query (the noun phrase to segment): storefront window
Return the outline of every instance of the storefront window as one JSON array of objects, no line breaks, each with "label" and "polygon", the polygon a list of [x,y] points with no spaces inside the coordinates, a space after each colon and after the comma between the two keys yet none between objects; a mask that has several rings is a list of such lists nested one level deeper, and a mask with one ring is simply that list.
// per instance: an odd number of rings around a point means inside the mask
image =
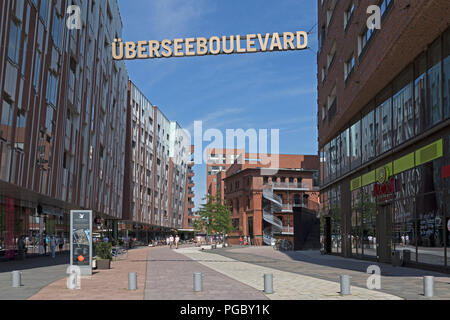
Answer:
[{"label": "storefront window", "polygon": [[375,157],[375,130],[374,115],[374,111],[372,111],[364,117],[362,121],[362,162],[364,163],[371,160]]},{"label": "storefront window", "polygon": [[443,212],[444,212],[445,205],[441,169],[444,162],[444,158],[441,158],[417,168],[418,176],[418,194],[416,197],[416,209],[417,223],[416,227],[417,235],[417,246],[418,262],[427,264],[440,265],[445,265],[444,253],[445,239],[444,227],[445,219]]},{"label": "storefront window", "polygon": [[351,168],[352,170],[360,166],[361,164],[361,128],[360,121],[358,121],[350,128],[351,142]]}]

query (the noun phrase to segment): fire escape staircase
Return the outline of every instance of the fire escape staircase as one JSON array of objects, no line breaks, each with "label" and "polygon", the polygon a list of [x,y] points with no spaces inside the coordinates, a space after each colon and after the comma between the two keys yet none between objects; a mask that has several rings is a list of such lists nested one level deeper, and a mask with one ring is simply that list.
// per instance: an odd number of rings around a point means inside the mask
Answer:
[{"label": "fire escape staircase", "polygon": [[263,230],[263,242],[267,245],[274,245],[275,241],[274,234],[281,233],[283,229],[283,225],[281,220],[274,215],[274,213],[282,211],[282,199],[278,195],[274,194],[272,186],[263,188],[263,197],[270,202],[268,205],[264,206],[263,211],[263,220],[267,222],[270,225]]}]

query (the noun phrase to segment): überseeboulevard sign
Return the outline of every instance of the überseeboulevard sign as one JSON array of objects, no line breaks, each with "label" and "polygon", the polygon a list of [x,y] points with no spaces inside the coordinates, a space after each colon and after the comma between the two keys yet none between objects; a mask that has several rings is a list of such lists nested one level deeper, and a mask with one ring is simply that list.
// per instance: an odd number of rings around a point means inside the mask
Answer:
[{"label": "\u00fcberseeboulevard sign", "polygon": [[235,35],[218,37],[214,36],[207,38],[203,37],[156,41],[156,40],[132,42],[124,42],[120,39],[114,39],[112,46],[112,56],[114,60],[151,59],[159,58],[182,57],[211,55],[228,54],[236,54],[277,51],[303,50],[308,48],[308,33],[303,31],[294,32],[258,34],[249,34],[245,36]]}]

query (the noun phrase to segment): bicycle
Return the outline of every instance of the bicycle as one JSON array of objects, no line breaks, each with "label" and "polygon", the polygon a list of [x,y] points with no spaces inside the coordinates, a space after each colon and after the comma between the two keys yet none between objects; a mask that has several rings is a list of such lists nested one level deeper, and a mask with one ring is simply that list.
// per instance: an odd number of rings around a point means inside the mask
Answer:
[{"label": "bicycle", "polygon": [[114,260],[117,260],[123,258],[123,259],[127,259],[128,255],[128,250],[124,249],[126,248],[116,247],[114,247],[110,250],[112,250],[112,255]]}]

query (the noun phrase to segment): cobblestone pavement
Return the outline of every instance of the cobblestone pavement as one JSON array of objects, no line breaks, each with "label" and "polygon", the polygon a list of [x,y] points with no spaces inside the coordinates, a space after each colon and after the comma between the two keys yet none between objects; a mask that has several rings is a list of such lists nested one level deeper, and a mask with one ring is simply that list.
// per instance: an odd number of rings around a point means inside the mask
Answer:
[{"label": "cobblestone pavement", "polygon": [[[130,250],[126,259],[111,262],[111,269],[107,270],[94,270],[92,276],[81,276],[81,290],[68,290],[66,283],[67,279],[66,276],[62,279],[54,282],[44,288],[30,298],[30,300],[142,300],[144,295],[146,267],[146,260],[148,253],[154,248],[139,248]],[[128,272],[138,272],[138,291],[128,291]]]},{"label": "cobblestone pavement", "polygon": [[[0,300],[24,300],[34,295],[42,288],[57,280],[64,278],[66,270],[68,266],[69,256],[68,254],[57,254],[54,260],[49,256],[38,257],[0,263]],[[12,271],[22,271],[22,287],[18,288],[12,288]]]},{"label": "cobblestone pavement", "polygon": [[[184,255],[195,260],[203,265],[260,291],[264,291],[264,274],[269,273],[273,274],[273,282],[274,294],[267,295],[269,299],[278,300],[401,300],[399,297],[385,293],[366,289],[353,286],[351,290],[352,295],[346,296],[339,295],[340,287],[339,283],[318,278],[280,270],[281,269],[256,264],[239,261],[228,257],[215,254],[210,251],[203,251],[198,248],[184,248],[177,251]],[[234,292],[240,292],[234,288]]]},{"label": "cobblestone pavement", "polygon": [[[251,286],[249,286],[210,268],[185,256],[180,252],[190,252],[198,249],[192,248],[182,248],[175,250],[171,250],[168,248],[156,248],[148,253],[147,272],[147,277],[145,295],[145,300],[266,300],[267,298],[262,292],[260,288],[255,289]],[[203,272],[203,292],[193,292],[193,274],[196,272]]]},{"label": "cobblestone pavement", "polygon": [[419,269],[399,267],[393,267],[392,265],[346,258],[330,255],[322,255],[317,251],[286,252],[282,252],[274,250],[270,247],[253,247],[239,248],[231,247],[233,248],[220,249],[209,251],[220,256],[225,256],[236,260],[284,271],[308,276],[329,281],[338,282],[339,275],[346,274],[352,276],[351,280],[352,286],[357,286],[362,288],[366,288],[366,283],[369,276],[367,273],[367,267],[371,265],[378,265],[381,270],[381,291],[410,300],[425,300],[430,299],[423,296],[423,276],[428,275],[435,276],[435,297],[431,299],[442,300],[450,299],[450,278],[448,274],[443,274]]}]

